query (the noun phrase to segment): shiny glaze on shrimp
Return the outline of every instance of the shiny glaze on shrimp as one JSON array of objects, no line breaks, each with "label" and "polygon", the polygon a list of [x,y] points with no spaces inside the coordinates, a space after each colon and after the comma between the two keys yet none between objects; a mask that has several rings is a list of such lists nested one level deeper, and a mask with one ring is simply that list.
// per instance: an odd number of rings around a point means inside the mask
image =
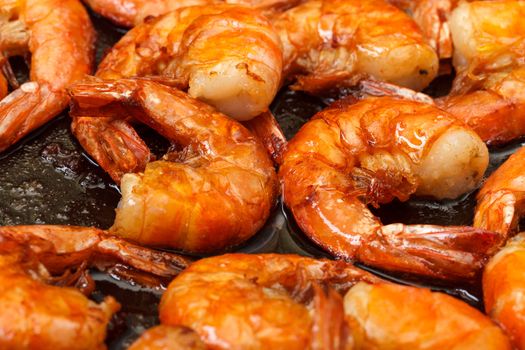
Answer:
[{"label": "shiny glaze on shrimp", "polygon": [[522,147],[500,166],[487,180],[481,189],[477,196],[478,202],[473,226],[501,233],[505,240],[509,235],[515,233],[520,218],[525,212],[525,147]]},{"label": "shiny glaze on shrimp", "polygon": [[188,260],[175,254],[153,251],[107,235],[104,231],[92,228],[64,226],[6,226],[0,227],[0,306],[2,310],[0,314],[0,349],[89,349],[98,350],[105,349],[106,328],[112,315],[121,307],[112,297],[107,297],[99,304],[88,299],[79,290],[64,286],[74,285],[86,294],[90,294],[94,287],[87,269],[93,267],[107,271],[112,275],[157,287],[161,287],[165,280],[170,280],[189,264]]},{"label": "shiny glaze on shrimp", "polygon": [[159,310],[161,323],[165,325],[190,327],[198,333],[209,349],[345,349],[349,348],[341,297],[335,290],[343,293],[358,281],[379,282],[378,278],[345,262],[309,258],[292,255],[263,254],[259,255],[229,254],[197,261],[172,281],[162,298]]},{"label": "shiny glaze on shrimp", "polygon": [[146,245],[165,246],[195,252],[215,252],[244,242],[262,227],[275,204],[278,191],[277,178],[273,165],[261,143],[242,125],[180,91],[155,82],[142,79],[123,79],[123,80],[74,85],[71,89],[72,97],[77,106],[75,113],[85,115],[94,114],[93,118],[103,115],[115,118],[126,114],[150,126],[177,146],[162,159],[148,164],[144,172],[124,175],[121,182],[122,197],[111,232]]},{"label": "shiny glaze on shrimp", "polygon": [[[192,327],[199,335],[208,348],[217,349],[468,349],[510,349],[509,342],[503,333],[488,317],[461,301],[440,293],[433,293],[426,289],[389,284],[343,261],[318,260],[294,255],[262,254],[258,255],[230,254],[201,260],[193,264],[173,281],[162,298],[160,306],[160,317],[163,327]],[[163,339],[161,330],[155,332],[159,339]]]},{"label": "shiny glaze on shrimp", "polygon": [[148,17],[153,16],[157,16],[186,7],[193,6],[211,6],[224,3],[241,5],[251,7],[268,15],[289,8],[303,0],[175,0],[84,0],[94,11],[111,20],[115,23],[122,26],[129,27],[135,26],[140,24]]},{"label": "shiny glaze on shrimp", "polygon": [[0,348],[5,349],[91,349],[96,350],[105,349],[104,343],[107,325],[111,317],[119,308],[119,304],[111,297],[107,297],[99,304],[90,300],[79,291],[71,288],[53,286],[46,283],[54,281],[51,276],[33,253],[30,248],[15,241],[0,235],[0,306],[2,310],[0,317]]},{"label": "shiny glaze on shrimp", "polygon": [[[274,97],[280,84],[282,67],[282,56],[279,39],[268,21],[261,15],[246,8],[224,5],[205,7],[192,7],[176,11],[136,27],[126,34],[107,55],[98,68],[97,77],[108,79],[153,75],[161,75],[174,78],[173,84],[188,91],[191,96],[214,106],[231,117],[244,120],[261,115],[249,123],[250,129],[260,137],[277,161],[282,147],[286,141],[277,123],[267,109]],[[152,158],[150,151],[126,120],[82,118],[79,114],[73,121],[72,130],[83,147],[118,184],[123,174],[142,171]]]},{"label": "shiny glaze on shrimp", "polygon": [[93,287],[85,269],[92,266],[107,269],[111,267],[110,273],[123,277],[130,276],[134,271],[144,273],[139,276],[141,281],[145,281],[147,275],[170,279],[190,262],[174,254],[153,251],[107,235],[103,231],[91,228],[60,226],[2,226],[0,230],[0,306],[3,311],[0,315],[0,349],[105,349],[104,343],[107,325],[112,315],[119,309],[119,304],[109,296],[100,305],[89,300],[78,290],[58,286],[76,284],[86,292],[90,292]]},{"label": "shiny glaze on shrimp", "polygon": [[315,93],[326,90],[355,84],[363,75],[419,90],[428,85],[436,75],[438,68],[438,59],[436,53],[425,41],[416,23],[399,9],[381,0],[338,0],[332,1],[312,0],[291,9],[276,17],[274,21],[284,47],[284,73],[287,78],[296,77],[297,81],[293,88]]},{"label": "shiny glaze on shrimp", "polygon": [[280,84],[282,67],[282,56],[279,38],[266,18],[255,11],[243,7],[226,5],[191,7],[172,12],[134,28],[119,41],[100,64],[97,73],[97,77],[109,79],[151,75],[161,75],[175,78],[180,88],[188,89],[189,95],[210,104],[220,111],[239,120],[250,119],[265,111],[273,99]]},{"label": "shiny glaze on shrimp", "polygon": [[483,275],[483,290],[485,309],[488,315],[492,317],[505,331],[509,336],[513,344],[515,349],[525,349],[525,310],[523,302],[523,296],[525,292],[525,233],[521,233],[508,242],[506,246],[495,255],[486,266]]},{"label": "shiny glaze on shrimp", "polygon": [[30,82],[24,84],[0,101],[0,151],[4,150],[35,129],[52,119],[68,105],[69,98],[66,91],[68,85],[90,73],[93,56],[94,40],[94,32],[88,15],[79,0],[1,0],[0,7],[12,8],[14,15],[6,21],[0,24],[0,52],[10,56],[31,53],[31,61]]},{"label": "shiny glaze on shrimp", "polygon": [[525,57],[525,31],[522,22],[525,12],[525,1],[496,0],[493,1],[462,2],[452,13],[449,22],[454,43],[454,63],[457,73],[450,96],[436,100],[437,104],[468,124],[488,143],[504,143],[525,134],[525,67],[522,62]]},{"label": "shiny glaze on shrimp", "polygon": [[431,350],[450,349],[470,349],[487,350],[512,349],[509,340],[499,327],[479,311],[463,302],[445,294],[431,291],[427,289],[380,283],[372,285],[361,282],[350,289],[344,298],[344,309],[350,332],[354,341],[354,349],[390,349],[394,350],[411,349]]},{"label": "shiny glaze on shrimp", "polygon": [[396,198],[404,202],[412,194],[446,198],[453,198],[475,188],[481,179],[488,163],[488,149],[474,132],[451,115],[429,104],[387,97],[369,98],[355,104],[343,100],[319,113],[306,123],[289,143],[279,174],[283,185],[284,200],[299,226],[308,237],[334,255],[389,270],[447,279],[471,279],[502,240],[498,234],[470,227],[442,227],[430,225],[408,225],[398,224],[384,225],[366,208],[368,203],[375,205],[388,202]]}]

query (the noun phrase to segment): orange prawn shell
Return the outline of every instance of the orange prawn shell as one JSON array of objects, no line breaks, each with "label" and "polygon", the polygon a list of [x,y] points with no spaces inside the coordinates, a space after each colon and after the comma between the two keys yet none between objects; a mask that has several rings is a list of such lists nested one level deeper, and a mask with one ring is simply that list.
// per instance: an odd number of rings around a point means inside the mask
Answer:
[{"label": "orange prawn shell", "polygon": [[[282,55],[280,51],[280,41],[265,17],[248,8],[224,4],[205,7],[190,7],[171,12],[142,24],[129,31],[113,48],[99,65],[96,75],[101,78],[108,79],[115,79],[127,77],[153,75],[168,75],[180,80],[183,86],[187,86],[188,70],[192,67],[179,67],[187,60],[200,62],[207,62],[211,59],[213,63],[221,60],[221,55],[234,56],[239,50],[238,44],[229,30],[222,38],[219,32],[207,30],[208,24],[213,29],[218,23],[214,16],[224,14],[224,20],[242,25],[238,29],[238,34],[246,35],[249,31],[251,40],[256,40],[257,46],[253,42],[245,42],[244,49],[253,49],[264,47],[265,55],[271,56],[271,60],[277,62],[279,69],[282,64]],[[193,48],[192,42],[210,36],[214,41],[204,41],[201,45],[205,45],[205,49],[201,47]],[[238,53],[244,57],[258,57],[262,53],[253,51]],[[221,41],[228,46],[218,44],[217,40]]]},{"label": "orange prawn shell", "polygon": [[123,107],[127,114],[151,127],[179,147],[161,160],[149,163],[143,173],[125,174],[121,182],[122,197],[116,212],[116,217],[110,233],[147,245],[162,246],[197,253],[210,253],[225,250],[243,242],[255,234],[264,224],[275,204],[279,190],[277,174],[263,145],[240,123],[225,116],[206,104],[190,97],[181,91],[147,79],[124,79],[96,83],[78,84],[71,88],[75,101],[87,109],[84,113],[93,113],[89,106],[97,113],[107,104],[105,112],[121,113]]},{"label": "orange prawn shell", "polygon": [[[291,9],[276,17],[274,23],[280,35],[284,49],[284,75],[288,77],[298,75],[298,83],[293,87],[307,91],[316,92],[351,84],[364,75],[369,75],[377,79],[383,80],[419,90],[427,85],[437,73],[438,63],[437,55],[425,41],[416,23],[402,11],[384,1],[362,0],[330,1],[317,0],[306,2]],[[391,60],[399,63],[400,57],[405,57],[399,67],[390,67]],[[407,60],[405,49],[412,52],[411,60]]]},{"label": "orange prawn shell", "polygon": [[[443,132],[455,125],[464,125],[447,113],[429,105],[392,98],[371,99],[353,105],[340,102],[314,116],[296,135],[289,143],[285,155],[285,164],[281,169],[281,177],[288,186],[283,187],[285,199],[293,208],[295,203],[304,201],[311,186],[311,173],[298,173],[290,168],[292,164],[306,162],[309,157],[319,159],[341,172],[346,173],[359,164],[359,156],[381,148],[389,152],[394,150],[406,154],[412,163],[417,164],[429,149],[433,141]],[[401,192],[399,199],[406,200],[417,186],[417,181],[414,177],[413,183],[408,184],[407,193]],[[381,202],[389,201],[393,198],[383,198]],[[294,179],[290,181],[289,176]]]},{"label": "orange prawn shell", "polygon": [[[7,32],[5,36],[13,36],[15,40],[13,51],[8,54],[17,55],[31,53],[30,81],[24,84],[0,101],[0,151],[4,150],[19,140],[28,133],[52,119],[68,106],[69,97],[65,89],[73,82],[81,79],[91,73],[94,56],[95,33],[87,12],[79,0],[25,0],[18,3],[19,19],[12,21],[13,25],[18,26],[21,33],[11,33],[4,28]],[[17,42],[17,37],[25,37]]]},{"label": "orange prawn shell", "polygon": [[104,302],[98,305],[73,288],[50,286],[39,280],[38,276],[42,273],[42,267],[32,254],[18,243],[6,239],[2,236],[0,240],[0,306],[3,311],[0,317],[0,347],[10,349],[28,348],[33,349],[69,349],[74,348],[90,350],[95,349],[105,349],[104,341],[106,336],[106,328],[112,315],[120,308],[119,304],[111,297],[106,298]]},{"label": "orange prawn shell", "polygon": [[183,325],[194,329],[209,348],[219,349],[238,348],[265,349],[309,349],[313,340],[313,332],[314,318],[318,316],[302,299],[307,299],[310,288],[315,283],[328,285],[340,292],[344,292],[360,279],[372,283],[379,281],[376,277],[353,266],[349,263],[282,254],[229,254],[201,260],[193,264],[173,280],[162,297],[159,309],[161,324],[174,326]]},{"label": "orange prawn shell", "polygon": [[[335,256],[369,263],[382,268],[444,277],[437,265],[441,265],[453,274],[481,267],[488,251],[493,251],[500,237],[494,233],[465,227],[437,227],[395,224],[383,226],[367,207],[368,202],[374,205],[389,202],[394,199],[405,200],[414,193],[423,194],[434,190],[431,176],[429,183],[421,184],[419,165],[429,160],[425,158],[432,150],[436,140],[449,131],[460,130],[474,141],[475,145],[471,152],[467,152],[469,165],[479,158],[479,166],[485,170],[488,160],[488,151],[477,135],[451,115],[429,104],[387,97],[369,98],[354,104],[345,101],[339,102],[320,112],[304,125],[289,143],[279,173],[283,187],[284,202],[292,212],[299,226],[308,237]],[[468,249],[463,245],[457,245],[456,249],[470,256],[460,259],[463,267],[459,268],[459,260],[451,263],[448,251],[456,244],[452,241],[460,238],[473,240]],[[465,178],[480,179],[482,175],[476,166],[472,173],[458,174]],[[441,250],[446,251],[441,262],[438,256]],[[431,238],[433,232],[438,233],[438,240]],[[428,243],[424,243],[426,232],[429,236]],[[430,245],[434,253],[427,255]],[[467,273],[472,277],[475,272],[471,271]]]},{"label": "orange prawn shell", "polygon": [[525,4],[521,1],[497,0],[487,1],[461,2],[452,13],[449,22],[455,47],[454,64],[457,72],[450,95],[435,100],[437,104],[462,120],[474,129],[487,144],[499,144],[508,142],[525,134],[525,94],[525,69],[522,64],[525,56],[525,31],[522,25],[522,20],[525,15]]},{"label": "orange prawn shell", "polygon": [[359,283],[350,290],[345,297],[345,308],[346,318],[357,348],[420,349],[511,349],[509,341],[501,329],[494,324],[490,319],[477,310],[463,302],[442,293],[432,292],[428,289],[388,284],[367,285],[363,283]]},{"label": "orange prawn shell", "polygon": [[[95,34],[88,15],[79,0],[24,0],[22,10],[22,18],[30,30],[30,36],[29,49],[32,54],[30,80],[39,82],[43,81],[50,85],[54,90],[61,90],[68,86],[71,82],[80,80],[91,73],[94,55]],[[49,16],[52,11],[54,16]]]},{"label": "orange prawn shell", "polygon": [[493,318],[509,335],[514,345],[518,349],[525,349],[525,308],[523,302],[523,293],[525,293],[525,276],[523,271],[525,271],[525,235],[522,233],[516,237],[505,247],[500,252],[494,256],[486,267],[483,276],[483,293],[486,313]]}]

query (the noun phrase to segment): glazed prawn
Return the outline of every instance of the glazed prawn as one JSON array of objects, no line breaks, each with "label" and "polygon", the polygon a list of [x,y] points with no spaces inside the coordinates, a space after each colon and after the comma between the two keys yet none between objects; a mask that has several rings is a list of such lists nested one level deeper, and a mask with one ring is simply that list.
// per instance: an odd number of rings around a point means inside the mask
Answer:
[{"label": "glazed prawn", "polygon": [[515,349],[525,349],[525,310],[523,304],[523,294],[525,291],[525,276],[523,272],[525,268],[525,233],[520,233],[509,241],[506,246],[495,255],[486,266],[483,275],[483,290],[485,309],[488,315],[492,317],[505,331],[509,336],[513,344]]},{"label": "glazed prawn", "polygon": [[436,100],[437,104],[465,122],[475,130],[485,142],[493,144],[507,142],[515,138],[525,135],[525,70],[523,63],[525,55],[525,30],[521,22],[525,14],[525,1],[496,0],[488,1],[462,2],[452,13],[449,23],[454,44],[454,63],[457,73],[450,96]]},{"label": "glazed prawn", "polygon": [[268,15],[280,11],[293,6],[304,0],[178,0],[176,1],[170,0],[84,0],[94,11],[111,20],[117,24],[126,27],[131,27],[141,24],[147,18],[151,16],[157,16],[186,7],[193,6],[211,6],[224,3],[241,5],[251,7]]},{"label": "glazed prawn", "polygon": [[162,297],[159,312],[161,323],[166,326],[185,326],[194,329],[208,348],[219,349],[350,349],[351,344],[346,336],[346,327],[344,319],[342,298],[336,291],[343,293],[358,281],[379,282],[378,278],[345,262],[309,258],[292,255],[262,254],[258,255],[229,254],[200,260],[193,264],[171,283]]},{"label": "glazed prawn", "polygon": [[261,143],[242,125],[220,113],[206,104],[193,99],[181,91],[152,81],[141,79],[124,79],[87,84],[77,84],[71,88],[73,100],[76,105],[72,112],[84,115],[94,114],[91,118],[104,117],[116,118],[126,115],[146,124],[176,144],[176,148],[159,161],[148,163],[143,173],[131,173],[123,175],[121,183],[122,198],[117,209],[115,223],[109,232],[146,245],[165,246],[186,251],[205,253],[220,251],[243,242],[257,232],[265,222],[276,202],[278,190],[278,181],[273,165]]},{"label": "glazed prawn", "polygon": [[501,330],[480,312],[462,302],[444,294],[431,292],[425,289],[388,284],[376,277],[345,262],[306,258],[294,255],[262,254],[258,255],[230,254],[201,260],[193,264],[173,280],[162,298],[159,310],[162,329],[154,329],[157,341],[171,327],[189,327],[195,330],[207,348],[220,349],[437,349],[510,349],[509,342]]},{"label": "glazed prawn", "polygon": [[[90,300],[75,288],[59,286],[74,284],[80,278],[82,283],[86,267],[95,265],[104,266],[117,262],[140,269],[152,274],[159,273],[171,278],[182,269],[181,263],[187,264],[186,260],[166,253],[154,252],[141,247],[132,245],[116,238],[109,238],[100,230],[85,228],[42,226],[21,226],[17,227],[0,227],[0,306],[2,310],[0,317],[0,348],[5,349],[105,349],[106,328],[111,317],[121,307],[113,297],[107,297],[99,304]],[[76,273],[69,273],[69,269],[77,269]]]},{"label": "glazed prawn", "polygon": [[[100,64],[96,76],[105,79],[115,79],[139,76],[164,76],[158,79],[188,91],[189,95],[210,104],[229,116],[241,120],[247,120],[258,116],[255,121],[250,122],[250,128],[260,136],[272,154],[281,149],[286,140],[273,117],[267,110],[279,87],[282,70],[282,54],[279,38],[266,18],[252,10],[237,6],[217,5],[205,7],[191,7],[172,12],[134,28],[119,41]],[[152,158],[148,148],[126,120],[83,118],[78,114],[72,125],[73,132],[84,148],[110,175],[118,183],[124,173],[143,171],[146,165]]]},{"label": "glazed prawn", "polygon": [[33,130],[46,123],[67,107],[69,100],[66,87],[73,82],[81,79],[91,72],[95,35],[88,15],[79,0],[1,0],[0,6],[3,10],[12,8],[13,17],[1,17],[5,20],[0,25],[0,52],[9,56],[31,53],[31,64],[30,81],[22,85],[0,101],[0,151],[5,150]]},{"label": "glazed prawn", "polygon": [[298,79],[293,88],[313,93],[322,93],[326,90],[353,85],[364,76],[419,90],[427,86],[438,73],[438,59],[434,50],[426,43],[422,34],[416,23],[399,9],[381,0],[311,0],[295,7],[277,16],[274,20],[274,24],[278,31],[284,48],[284,77]]},{"label": "glazed prawn", "polygon": [[488,164],[488,149],[474,132],[451,115],[429,104],[387,97],[375,98],[371,97],[354,104],[343,100],[320,112],[304,125],[288,145],[279,174],[283,185],[284,202],[291,211],[299,226],[308,237],[335,256],[360,262],[383,269],[445,279],[461,279],[472,278],[503,240],[499,234],[471,227],[444,227],[425,225],[382,224],[367,208],[367,204],[377,205],[389,202],[395,198],[405,201],[413,194],[438,198],[455,198],[461,194],[474,189],[480,181]]}]

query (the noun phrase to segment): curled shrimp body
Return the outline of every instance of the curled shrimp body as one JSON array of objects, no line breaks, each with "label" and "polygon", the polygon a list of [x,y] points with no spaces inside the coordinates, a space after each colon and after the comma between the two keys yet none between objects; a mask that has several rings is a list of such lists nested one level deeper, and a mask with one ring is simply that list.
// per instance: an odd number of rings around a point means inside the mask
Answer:
[{"label": "curled shrimp body", "polygon": [[79,114],[87,115],[92,111],[96,116],[105,115],[112,117],[127,115],[150,126],[176,145],[176,150],[168,153],[162,160],[149,163],[144,172],[124,175],[121,182],[122,197],[111,232],[144,244],[169,247],[196,252],[214,252],[244,242],[262,227],[275,203],[278,191],[276,174],[273,165],[261,143],[242,125],[180,91],[155,82],[137,79],[126,79],[116,81],[73,85],[71,92]]},{"label": "curled shrimp body", "polygon": [[515,232],[520,218],[525,212],[525,147],[522,147],[500,166],[487,180],[481,189],[477,196],[478,202],[473,226],[500,233],[505,239]]},{"label": "curled shrimp body", "polygon": [[346,319],[354,341],[354,349],[436,349],[485,349],[512,349],[509,340],[502,330],[487,317],[477,310],[463,302],[444,294],[431,291],[427,289],[380,283],[372,285],[361,282],[350,289],[344,298],[344,307]]},{"label": "curled shrimp body", "polygon": [[169,0],[84,0],[94,11],[111,20],[115,23],[122,26],[129,27],[135,26],[140,24],[148,17],[153,16],[157,16],[186,7],[193,6],[211,6],[224,3],[235,4],[252,7],[267,14],[271,14],[293,6],[302,0],[176,0],[178,1]]},{"label": "curled shrimp body", "polygon": [[[209,349],[342,349],[351,348],[345,333],[345,326],[341,296],[333,290],[344,292],[358,281],[377,282],[378,278],[345,262],[309,258],[292,255],[263,254],[259,255],[229,254],[197,261],[172,281],[162,298],[159,310],[161,324],[169,326],[184,326],[195,329]],[[320,285],[330,286],[325,291]]]},{"label": "curled shrimp body", "polygon": [[437,349],[510,349],[509,341],[503,333],[488,317],[461,301],[440,293],[433,293],[426,289],[389,284],[345,262],[286,255],[264,254],[259,255],[229,254],[201,260],[193,264],[172,281],[162,298],[159,312],[163,329],[153,329],[157,340],[166,339],[161,335],[172,327],[189,327],[195,330],[208,349],[217,349]]},{"label": "curled shrimp body", "polygon": [[67,106],[69,99],[66,88],[71,83],[90,73],[93,56],[94,32],[88,15],[79,0],[22,0],[18,1],[6,0],[0,2],[0,6],[13,6],[16,16],[5,22],[0,24],[0,52],[9,55],[19,55],[27,52],[31,53],[31,63],[30,82],[24,84],[0,101],[0,151],[4,150],[35,129],[53,118]]},{"label": "curled shrimp body", "polygon": [[328,89],[354,84],[363,75],[419,90],[427,86],[437,74],[438,60],[436,53],[425,41],[415,22],[399,9],[383,1],[369,0],[338,0],[334,1],[312,0],[297,6],[275,17],[274,23],[280,35],[284,50],[284,74],[288,77],[298,77],[294,88],[316,93]]},{"label": "curled shrimp body", "polygon": [[119,309],[119,305],[113,298],[109,297],[99,304],[89,300],[79,291],[72,288],[59,287],[46,284],[47,280],[51,280],[50,276],[29,249],[15,241],[0,237],[0,305],[2,312],[0,318],[0,348],[5,349],[105,349],[104,342],[107,325],[112,315]]},{"label": "curled shrimp body", "polygon": [[[128,243],[118,238],[110,237],[100,230],[89,228],[58,226],[0,226],[0,306],[2,310],[0,317],[0,349],[89,349],[98,350],[106,348],[104,344],[107,326],[111,317],[121,306],[111,297],[106,297],[102,303],[98,304],[88,299],[78,290],[68,287],[58,287],[62,285],[75,284],[80,278],[86,292],[91,292],[89,276],[84,275],[86,267],[127,267],[120,276],[131,272],[130,268],[155,276],[171,278],[187,265],[188,261],[173,254],[152,251],[148,249]],[[78,272],[71,273],[72,268]]]},{"label": "curled shrimp body", "polygon": [[523,1],[498,0],[494,1],[461,2],[450,16],[449,23],[454,44],[454,63],[457,73],[450,96],[436,100],[437,104],[468,124],[488,143],[504,143],[525,134],[525,69],[522,62],[525,55],[525,30],[522,24],[522,20],[525,14],[525,5]]},{"label": "curled shrimp body", "polygon": [[509,241],[506,246],[495,255],[486,266],[483,275],[483,294],[486,313],[493,318],[505,331],[509,336],[513,344],[515,349],[525,349],[525,311],[523,303],[523,295],[525,292],[525,277],[523,273],[525,266],[525,233],[521,233]]},{"label": "curled shrimp body", "polygon": [[[244,120],[260,115],[251,124],[250,128],[264,141],[270,151],[277,159],[285,139],[272,115],[267,110],[277,91],[281,80],[282,56],[279,39],[267,19],[254,11],[246,8],[226,5],[218,5],[206,7],[191,7],[169,13],[159,18],[135,27],[120,40],[100,64],[96,76],[105,79],[115,79],[138,76],[157,75],[172,77],[179,88],[186,89],[191,96],[210,104],[231,117]],[[152,158],[148,148],[126,120],[83,118],[79,114],[72,123],[72,131],[84,148],[110,175],[118,183],[124,173],[143,171],[146,165]]]},{"label": "curled shrimp body", "polygon": [[186,8],[172,12],[134,28],[119,41],[100,64],[96,75],[101,78],[110,79],[150,75],[161,75],[175,78],[182,89],[187,87],[189,95],[212,105],[222,112],[239,120],[250,119],[265,111],[273,99],[280,84],[282,67],[282,56],[279,38],[266,18],[255,11],[244,7],[225,5],[207,6],[199,6]]},{"label": "curled shrimp body", "polygon": [[468,227],[443,227],[428,225],[411,225],[393,224],[384,226],[367,208],[366,203],[378,204],[388,202],[395,198],[403,201],[413,194],[445,198],[453,198],[476,187],[488,165],[488,149],[474,132],[451,115],[429,104],[386,97],[366,99],[353,105],[344,100],[319,113],[306,123],[289,143],[280,170],[285,204],[291,211],[299,226],[308,237],[336,256],[358,261],[384,269],[448,279],[470,278],[481,268],[487,257],[499,244],[500,238],[498,234]]}]

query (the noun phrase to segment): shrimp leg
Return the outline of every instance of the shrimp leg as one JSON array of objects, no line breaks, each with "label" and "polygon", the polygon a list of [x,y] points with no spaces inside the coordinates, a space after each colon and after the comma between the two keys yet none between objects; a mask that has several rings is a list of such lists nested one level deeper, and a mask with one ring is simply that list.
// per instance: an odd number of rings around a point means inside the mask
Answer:
[{"label": "shrimp leg", "polygon": [[287,141],[279,124],[273,115],[269,110],[252,119],[241,123],[254,134],[264,145],[275,164],[279,165],[281,162],[283,153],[286,147]]}]

